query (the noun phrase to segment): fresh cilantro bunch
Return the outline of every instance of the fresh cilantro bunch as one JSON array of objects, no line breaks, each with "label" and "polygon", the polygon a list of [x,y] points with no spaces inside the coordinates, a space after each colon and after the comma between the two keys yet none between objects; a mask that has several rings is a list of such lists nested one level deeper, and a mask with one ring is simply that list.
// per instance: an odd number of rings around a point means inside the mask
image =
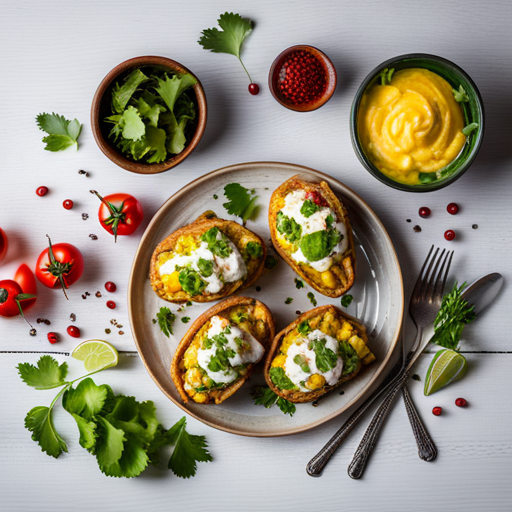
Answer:
[{"label": "fresh cilantro bunch", "polygon": [[462,293],[467,284],[465,281],[459,288],[455,282],[452,291],[443,297],[441,306],[434,323],[434,333],[431,342],[452,350],[458,350],[458,344],[460,340],[464,326],[474,320],[476,317],[474,310],[474,306],[470,306],[462,297]]},{"label": "fresh cilantro bunch", "polygon": [[219,16],[218,23],[222,31],[215,28],[206,29],[202,31],[202,35],[198,42],[205,50],[210,50],[216,53],[224,53],[231,54],[237,57],[250,80],[249,91],[253,95],[259,93],[259,86],[253,82],[251,77],[241,59],[240,54],[243,42],[252,31],[253,25],[250,19],[242,18],[239,14],[227,12]]},{"label": "fresh cilantro bunch", "polygon": [[117,82],[112,90],[111,107],[113,113],[104,120],[113,125],[109,135],[123,154],[135,160],[143,160],[148,163],[157,163],[165,161],[169,156],[182,152],[186,145],[189,129],[196,117],[196,105],[187,90],[198,82],[191,74],[179,76],[157,71],[147,75],[139,69],[134,69],[123,82]]},{"label": "fresh cilantro bunch", "polygon": [[59,115],[54,113],[50,114],[46,113],[41,113],[36,118],[37,125],[40,129],[48,134],[42,140],[46,145],[44,149],[50,151],[55,152],[63,150],[73,146],[78,150],[78,144],[77,140],[81,132],[82,126],[77,119],[70,121]]},{"label": "fresh cilantro bunch", "polygon": [[257,196],[255,195],[255,191],[247,189],[238,183],[229,183],[224,188],[224,193],[229,201],[223,204],[224,207],[229,214],[237,216],[241,218],[245,227],[247,220],[255,220],[259,209],[256,203]]},{"label": "fresh cilantro bunch", "polygon": [[[165,445],[175,445],[167,466],[179,477],[188,478],[195,475],[198,461],[207,462],[212,460],[204,436],[189,435],[186,429],[186,418],[182,418],[174,426],[167,430],[157,421],[155,404],[151,401],[138,402],[134,397],[117,394],[107,385],[97,385],[86,375],[70,381],[65,381],[68,369],[66,362],[60,365],[53,357],[46,355],[40,358],[36,366],[26,363],[19,364],[17,368],[22,379],[26,384],[37,389],[62,388],[49,406],[37,406],[30,410],[25,419],[25,427],[32,432],[32,439],[37,442],[45,453],[56,458],[63,452],[67,452],[67,445],[55,428],[52,415],[57,400],[62,396],[62,405],[74,418],[78,426],[80,445],[96,457],[100,469],[106,476],[121,477],[137,477],[150,464],[157,464],[161,450]],[[74,383],[80,380],[79,384],[73,387]]]},{"label": "fresh cilantro bunch", "polygon": [[254,401],[255,405],[262,405],[266,408],[271,408],[275,403],[283,413],[292,416],[296,411],[296,406],[292,402],[280,397],[267,386],[255,386],[250,393]]}]

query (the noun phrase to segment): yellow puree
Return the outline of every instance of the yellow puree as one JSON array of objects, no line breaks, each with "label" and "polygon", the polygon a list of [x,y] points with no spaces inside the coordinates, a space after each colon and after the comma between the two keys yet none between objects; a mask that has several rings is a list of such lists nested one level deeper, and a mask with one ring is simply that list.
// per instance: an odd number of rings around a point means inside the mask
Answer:
[{"label": "yellow puree", "polygon": [[399,71],[393,74],[390,85],[375,85],[363,95],[359,111],[358,125],[361,144],[367,156],[376,167],[395,181],[412,185],[419,184],[419,173],[428,173],[435,172],[445,167],[456,158],[466,141],[466,137],[462,132],[464,125],[463,113],[459,104],[455,101],[450,84],[438,75],[426,69],[412,68]]}]

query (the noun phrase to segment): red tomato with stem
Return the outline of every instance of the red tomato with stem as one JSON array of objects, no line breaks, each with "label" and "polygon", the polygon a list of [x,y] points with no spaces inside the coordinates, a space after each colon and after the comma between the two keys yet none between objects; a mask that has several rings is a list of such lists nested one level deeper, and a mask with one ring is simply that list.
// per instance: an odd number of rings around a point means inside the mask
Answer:
[{"label": "red tomato with stem", "polygon": [[30,268],[26,264],[22,264],[17,270],[14,276],[14,280],[19,284],[24,294],[29,294],[34,296],[33,298],[27,299],[20,303],[24,311],[30,308],[36,301],[37,288],[36,281],[34,274]]},{"label": "red tomato with stem", "polygon": [[143,219],[143,211],[141,203],[134,197],[128,194],[122,193],[111,194],[107,196],[103,197],[95,190],[90,191],[94,194],[102,201],[98,213],[100,223],[105,230],[114,235],[116,243],[118,235],[129,235],[136,231]]},{"label": "red tomato with stem", "polygon": [[0,262],[4,259],[8,249],[8,240],[6,235],[4,231],[0,228]]},{"label": "red tomato with stem", "polygon": [[37,260],[35,273],[37,278],[41,283],[50,288],[62,288],[65,296],[68,298],[65,290],[80,278],[84,269],[84,262],[83,257],[78,248],[71,244],[65,243],[52,244],[49,236],[47,234],[49,241],[49,247],[42,252]]},{"label": "red tomato with stem", "polygon": [[29,294],[24,294],[19,284],[12,280],[2,280],[0,283],[0,316],[9,317],[20,315],[24,318],[23,312],[21,308],[21,303],[25,300],[32,298],[33,296]]}]

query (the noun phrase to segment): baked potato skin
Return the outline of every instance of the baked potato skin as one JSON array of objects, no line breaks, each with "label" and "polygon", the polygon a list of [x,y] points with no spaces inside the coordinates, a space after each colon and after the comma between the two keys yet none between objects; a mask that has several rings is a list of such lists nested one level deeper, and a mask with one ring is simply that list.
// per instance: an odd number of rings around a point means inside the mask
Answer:
[{"label": "baked potato skin", "polygon": [[350,323],[363,341],[367,346],[368,342],[365,327],[358,320],[343,312],[338,308],[332,305],[325,305],[313,309],[306,312],[299,317],[276,335],[268,352],[265,360],[264,371],[264,377],[269,387],[279,396],[293,403],[303,403],[313,401],[328,393],[343,383],[352,379],[358,374],[362,366],[361,360],[357,368],[349,374],[342,376],[335,385],[331,386],[328,385],[315,391],[305,392],[298,390],[283,390],[277,387],[270,377],[270,368],[285,336],[303,322],[325,314],[331,312],[339,319]]},{"label": "baked potato skin", "polygon": [[[190,224],[183,226],[164,239],[156,248],[153,253],[150,264],[150,279],[153,290],[164,300],[174,303],[183,303],[188,301],[199,302],[210,302],[221,299],[250,286],[263,274],[266,255],[266,247],[261,237],[236,222],[218,218],[214,212],[207,211]],[[198,237],[213,227],[217,227],[231,240],[241,253],[248,242],[258,242],[262,248],[262,256],[257,259],[251,259],[247,265],[247,275],[245,279],[226,284],[218,293],[207,295],[200,295],[192,296],[183,290],[173,293],[166,291],[158,270],[158,256],[162,253],[174,250],[180,237],[186,235]]]},{"label": "baked potato skin", "polygon": [[[224,316],[229,314],[229,311],[246,305],[248,309],[252,307],[255,315],[264,322],[265,328],[265,334],[260,337],[256,337],[267,351],[275,335],[275,322],[272,314],[266,305],[255,299],[247,297],[238,296],[225,299],[209,309],[197,318],[192,324],[180,342],[173,357],[171,364],[170,371],[171,377],[184,403],[190,402],[190,398],[184,387],[184,372],[180,365],[186,351],[196,336],[201,330],[205,331],[209,321],[213,316],[218,315]],[[253,372],[256,363],[248,366],[246,374],[240,377],[232,384],[218,392],[214,400],[214,404],[219,404],[234,394],[243,385]]]},{"label": "baked potato skin", "polygon": [[[296,175],[285,182],[276,189],[271,196],[269,208],[269,225],[272,241],[276,250],[289,266],[303,279],[318,292],[328,297],[337,298],[347,292],[353,285],[355,278],[355,252],[352,232],[348,215],[344,206],[333,192],[325,181],[307,181]],[[338,264],[334,264],[330,269],[336,280],[335,287],[328,287],[321,278],[321,274],[305,264],[299,264],[293,260],[290,253],[282,246],[278,238],[278,232],[276,227],[277,215],[284,204],[284,199],[287,194],[297,189],[318,193],[327,201],[328,205],[344,223],[347,228],[348,247]]]}]

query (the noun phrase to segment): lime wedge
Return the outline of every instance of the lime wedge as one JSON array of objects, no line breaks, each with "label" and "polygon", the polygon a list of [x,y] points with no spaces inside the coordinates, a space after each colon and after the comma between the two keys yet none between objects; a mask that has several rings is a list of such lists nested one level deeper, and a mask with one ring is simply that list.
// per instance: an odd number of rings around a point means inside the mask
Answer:
[{"label": "lime wedge", "polygon": [[118,353],[115,347],[103,340],[88,340],[77,345],[71,354],[72,357],[76,359],[84,362],[85,369],[90,372],[111,367],[116,366],[118,362]]},{"label": "lime wedge", "polygon": [[458,380],[464,376],[467,370],[467,363],[465,358],[459,353],[450,349],[443,349],[436,353],[427,371],[424,392],[426,396],[430,395],[452,382]]}]

